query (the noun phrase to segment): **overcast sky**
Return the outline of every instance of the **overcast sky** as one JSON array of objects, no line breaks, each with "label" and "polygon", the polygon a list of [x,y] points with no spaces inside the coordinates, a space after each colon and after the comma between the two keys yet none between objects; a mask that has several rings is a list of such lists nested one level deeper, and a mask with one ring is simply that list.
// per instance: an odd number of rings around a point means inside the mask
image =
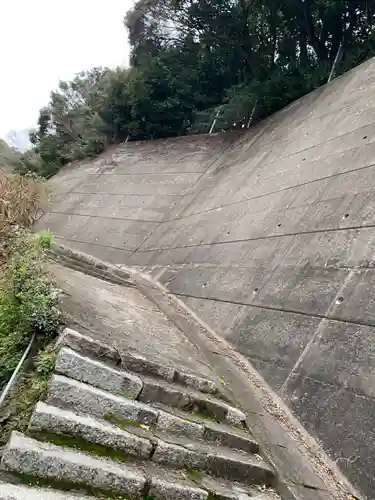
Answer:
[{"label": "overcast sky", "polygon": [[133,0],[33,0],[0,0],[0,137],[4,137],[12,129],[20,130],[35,126],[39,109],[48,102],[50,91],[57,86],[59,79],[71,79],[76,72],[98,66],[109,66],[124,65],[128,63],[129,50],[126,31],[123,25],[123,17],[132,4]]}]

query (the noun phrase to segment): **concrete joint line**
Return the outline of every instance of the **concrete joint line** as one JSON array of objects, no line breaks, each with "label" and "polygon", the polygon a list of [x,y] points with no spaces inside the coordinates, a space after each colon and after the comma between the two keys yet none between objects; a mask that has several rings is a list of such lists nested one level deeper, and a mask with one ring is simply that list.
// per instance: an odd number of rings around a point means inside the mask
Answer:
[{"label": "concrete joint line", "polygon": [[352,279],[354,275],[359,273],[359,271],[355,269],[351,269],[347,276],[327,310],[323,318],[315,332],[312,336],[299,357],[280,389],[281,394],[284,394],[289,382],[294,375],[296,373],[306,357],[311,347],[321,336],[325,328],[327,323],[331,320],[330,317],[337,307],[337,300],[342,296],[345,289],[348,284]]}]

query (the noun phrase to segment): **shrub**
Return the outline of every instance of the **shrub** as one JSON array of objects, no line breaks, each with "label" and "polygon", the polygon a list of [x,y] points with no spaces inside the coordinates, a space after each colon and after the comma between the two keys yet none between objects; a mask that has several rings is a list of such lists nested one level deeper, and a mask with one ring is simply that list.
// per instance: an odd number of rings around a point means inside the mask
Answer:
[{"label": "shrub", "polygon": [[8,261],[3,266],[3,274],[0,280],[0,385],[6,381],[16,366],[33,333],[34,333],[39,341],[46,343],[54,337],[61,319],[60,313],[57,307],[59,292],[44,268],[46,257],[46,248],[51,240],[51,235],[43,232],[33,236],[22,232],[18,232],[10,237]]},{"label": "shrub", "polygon": [[38,400],[42,398],[46,391],[48,386],[48,382],[53,372],[55,363],[56,355],[50,346],[39,350],[32,360],[32,365],[27,373],[23,373],[17,384],[13,389],[10,395],[6,411],[0,414],[0,445],[6,443],[12,431],[17,430],[22,432],[26,431],[34,406]]},{"label": "shrub", "polygon": [[7,258],[8,236],[16,228],[21,228],[26,229],[30,227],[38,216],[44,204],[48,198],[48,189],[45,183],[39,177],[34,174],[29,174],[24,176],[10,173],[0,168],[0,264]]}]

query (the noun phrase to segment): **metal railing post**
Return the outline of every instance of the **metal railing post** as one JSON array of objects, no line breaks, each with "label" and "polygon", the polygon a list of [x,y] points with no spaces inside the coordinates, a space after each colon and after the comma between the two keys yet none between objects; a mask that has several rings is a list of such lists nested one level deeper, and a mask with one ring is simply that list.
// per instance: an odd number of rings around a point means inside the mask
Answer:
[{"label": "metal railing post", "polygon": [[250,128],[250,126],[252,122],[256,109],[258,101],[258,99],[256,99],[256,100],[253,107],[252,111],[247,124],[247,128]]},{"label": "metal railing post", "polygon": [[29,354],[35,340],[35,334],[33,334],[28,346],[25,351],[22,357],[12,375],[10,379],[1,393],[0,398],[0,407],[2,406],[12,388],[13,384],[14,384],[19,373]]},{"label": "metal railing post", "polygon": [[327,83],[330,83],[335,73],[335,70],[338,62],[341,57],[341,55],[343,47],[343,43],[341,40],[339,47],[333,64],[331,70]]},{"label": "metal railing post", "polygon": [[212,133],[215,126],[217,120],[220,114],[220,107],[217,111],[213,121],[209,130],[209,134],[211,134]]}]

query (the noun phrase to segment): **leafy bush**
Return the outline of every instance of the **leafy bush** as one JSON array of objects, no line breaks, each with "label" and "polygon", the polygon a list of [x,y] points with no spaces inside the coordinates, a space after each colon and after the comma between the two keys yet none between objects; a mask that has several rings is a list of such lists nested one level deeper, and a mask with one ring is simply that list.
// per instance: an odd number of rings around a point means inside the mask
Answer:
[{"label": "leafy bush", "polygon": [[37,244],[38,245],[42,248],[44,249],[48,249],[51,247],[53,240],[53,236],[50,230],[42,230],[40,231],[34,235],[34,239]]},{"label": "leafy bush", "polygon": [[47,389],[49,379],[53,372],[56,358],[56,354],[50,346],[48,346],[39,350],[32,360],[32,365],[27,373],[24,373],[10,395],[6,411],[0,414],[0,445],[6,443],[12,431],[17,430],[22,432],[26,431],[34,406],[38,400],[42,398]]},{"label": "leafy bush", "polygon": [[44,377],[48,377],[53,372],[55,364],[56,359],[56,355],[54,351],[51,347],[47,347],[40,350],[34,361],[35,370],[38,375]]},{"label": "leafy bush", "polygon": [[6,381],[16,366],[33,333],[36,334],[37,339],[45,343],[54,337],[61,319],[57,305],[59,294],[43,266],[46,259],[46,247],[51,240],[50,234],[43,233],[31,236],[21,232],[13,235],[10,239],[10,256],[8,262],[3,265],[3,274],[0,280],[0,384]]}]

